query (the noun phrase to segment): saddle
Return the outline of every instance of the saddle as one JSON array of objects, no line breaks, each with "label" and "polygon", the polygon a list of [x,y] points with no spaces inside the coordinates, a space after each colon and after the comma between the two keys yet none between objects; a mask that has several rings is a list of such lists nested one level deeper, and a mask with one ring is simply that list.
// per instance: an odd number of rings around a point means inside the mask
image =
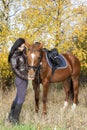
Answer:
[{"label": "saddle", "polygon": [[45,48],[47,61],[49,65],[52,69],[52,75],[54,73],[56,69],[63,69],[67,67],[67,63],[64,57],[62,56],[64,55],[59,54],[56,48],[50,50],[46,49]]}]

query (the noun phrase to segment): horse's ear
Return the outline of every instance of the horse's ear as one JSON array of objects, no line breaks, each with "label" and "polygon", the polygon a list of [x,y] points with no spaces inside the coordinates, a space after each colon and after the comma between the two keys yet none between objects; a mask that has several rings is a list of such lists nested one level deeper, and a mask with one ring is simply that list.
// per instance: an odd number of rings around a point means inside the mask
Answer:
[{"label": "horse's ear", "polygon": [[26,48],[30,48],[31,46],[26,40],[25,42],[25,46]]},{"label": "horse's ear", "polygon": [[44,44],[45,43],[41,43],[38,48],[39,49],[43,48]]}]

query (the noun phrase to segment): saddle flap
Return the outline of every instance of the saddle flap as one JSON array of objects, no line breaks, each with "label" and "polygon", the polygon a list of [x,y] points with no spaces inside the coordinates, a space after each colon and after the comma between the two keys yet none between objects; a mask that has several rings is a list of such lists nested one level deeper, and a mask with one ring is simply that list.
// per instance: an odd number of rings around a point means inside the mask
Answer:
[{"label": "saddle flap", "polygon": [[63,55],[59,54],[56,48],[55,48],[51,50],[47,50],[46,48],[45,52],[46,50],[46,58],[48,63],[51,68],[52,68],[53,72],[57,69],[63,69],[67,67],[67,63]]}]

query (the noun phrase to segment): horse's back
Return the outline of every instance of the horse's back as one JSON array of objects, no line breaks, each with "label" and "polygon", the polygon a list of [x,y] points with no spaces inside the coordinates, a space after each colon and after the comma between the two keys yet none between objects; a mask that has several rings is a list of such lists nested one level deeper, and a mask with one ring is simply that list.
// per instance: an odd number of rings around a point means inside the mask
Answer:
[{"label": "horse's back", "polygon": [[69,66],[71,66],[72,72],[72,74],[76,74],[74,75],[79,74],[80,74],[81,67],[79,59],[74,55],[71,53],[67,53],[63,54],[63,55],[67,61]]}]

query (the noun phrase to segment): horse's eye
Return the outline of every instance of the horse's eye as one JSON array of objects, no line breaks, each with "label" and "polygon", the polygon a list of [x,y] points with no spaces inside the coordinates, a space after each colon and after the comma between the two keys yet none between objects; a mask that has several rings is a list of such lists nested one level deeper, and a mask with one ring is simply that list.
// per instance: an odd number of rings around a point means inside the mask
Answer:
[{"label": "horse's eye", "polygon": [[28,51],[30,51],[30,48],[28,48]]},{"label": "horse's eye", "polygon": [[40,60],[40,57],[38,57],[38,60]]},{"label": "horse's eye", "polygon": [[25,49],[28,51],[31,49],[27,48]]},{"label": "horse's eye", "polygon": [[38,50],[38,52],[41,52],[41,50]]}]

